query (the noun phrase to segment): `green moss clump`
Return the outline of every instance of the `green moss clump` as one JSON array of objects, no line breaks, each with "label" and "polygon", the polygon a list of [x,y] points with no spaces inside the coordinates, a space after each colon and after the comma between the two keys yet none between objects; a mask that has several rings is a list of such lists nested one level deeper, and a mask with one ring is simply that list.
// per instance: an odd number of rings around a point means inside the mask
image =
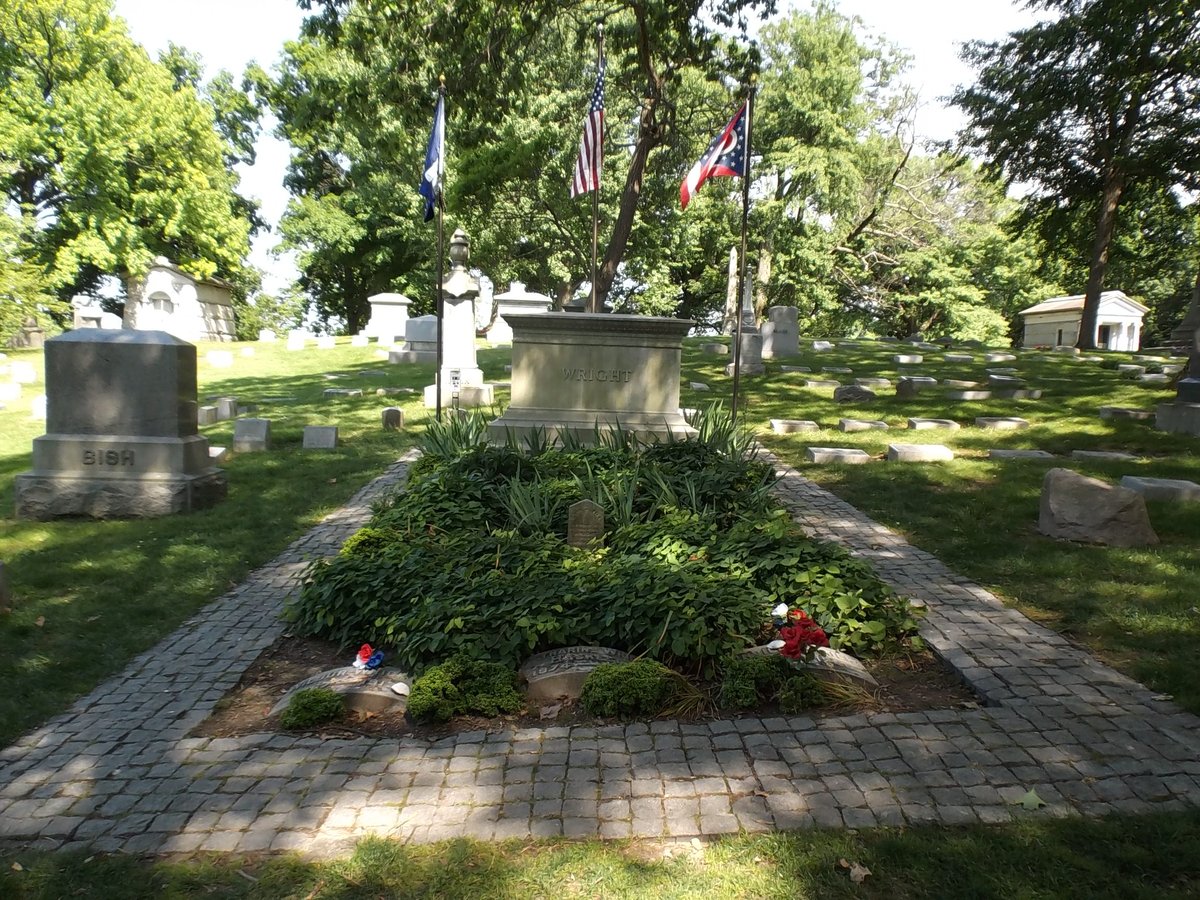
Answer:
[{"label": "green moss clump", "polygon": [[763,655],[742,654],[732,658],[725,663],[717,697],[719,708],[730,710],[754,708],[775,698],[793,670],[787,660],[777,654]]},{"label": "green moss clump", "polygon": [[311,727],[338,719],[344,714],[344,700],[342,696],[327,688],[306,688],[295,693],[280,716],[280,722],[283,727],[289,729],[298,729]]},{"label": "green moss clump", "polygon": [[407,709],[409,716],[415,721],[445,722],[456,715],[473,714],[491,716],[520,711],[522,699],[517,686],[516,672],[497,663],[478,661],[459,655],[444,663],[430,668],[413,683]]},{"label": "green moss clump", "polygon": [[824,704],[827,698],[822,683],[811,674],[803,673],[789,677],[780,690],[778,697],[780,709],[784,714],[796,714]]},{"label": "green moss clump", "polygon": [[581,703],[588,713],[599,716],[658,715],[675,699],[679,677],[675,672],[656,660],[642,659],[627,663],[610,663],[598,665],[588,676],[581,691]]}]

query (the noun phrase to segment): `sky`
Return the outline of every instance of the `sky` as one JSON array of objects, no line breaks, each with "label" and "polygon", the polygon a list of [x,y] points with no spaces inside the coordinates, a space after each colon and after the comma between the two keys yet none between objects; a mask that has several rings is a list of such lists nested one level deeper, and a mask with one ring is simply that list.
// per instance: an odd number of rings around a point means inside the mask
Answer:
[{"label": "sky", "polygon": [[[971,39],[994,40],[1034,20],[1030,13],[1010,0],[869,0],[838,0],[837,5],[842,14],[859,17],[866,33],[884,36],[913,57],[906,79],[918,91],[921,102],[916,121],[918,136],[948,141],[962,123],[961,116],[940,101],[958,85],[972,81],[971,70],[958,59],[959,45]],[[279,57],[284,42],[296,36],[303,14],[293,0],[115,0],[115,12],[127,21],[131,36],[156,57],[171,41],[203,57],[206,81],[223,67],[239,76],[246,64],[254,60],[269,70]],[[239,167],[243,193],[260,200],[262,217],[274,228],[287,205],[287,194],[282,185],[289,154],[287,145],[271,135],[268,127],[258,141],[255,166]],[[255,239],[251,261],[265,271],[264,290],[276,294],[296,276],[295,263],[289,259],[274,259],[269,252],[279,239],[273,231]],[[808,3],[784,0],[779,7],[808,7]]]}]

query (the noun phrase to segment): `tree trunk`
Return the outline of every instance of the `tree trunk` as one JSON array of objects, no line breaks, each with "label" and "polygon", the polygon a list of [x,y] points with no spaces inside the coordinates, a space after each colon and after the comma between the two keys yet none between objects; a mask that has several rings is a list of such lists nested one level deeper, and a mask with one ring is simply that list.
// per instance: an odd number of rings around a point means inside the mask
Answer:
[{"label": "tree trunk", "polygon": [[1100,296],[1109,259],[1109,254],[1117,220],[1117,211],[1126,181],[1125,174],[1114,165],[1110,167],[1106,177],[1090,262],[1080,329],[1076,344],[1081,350],[1096,350],[1097,325]]},{"label": "tree trunk", "polygon": [[653,124],[653,109],[656,102],[651,98],[646,101],[641,113],[638,136],[622,194],[618,213],[610,238],[599,267],[597,282],[597,300],[602,310],[628,242],[641,193],[646,164],[651,150],[660,142],[659,129]]}]

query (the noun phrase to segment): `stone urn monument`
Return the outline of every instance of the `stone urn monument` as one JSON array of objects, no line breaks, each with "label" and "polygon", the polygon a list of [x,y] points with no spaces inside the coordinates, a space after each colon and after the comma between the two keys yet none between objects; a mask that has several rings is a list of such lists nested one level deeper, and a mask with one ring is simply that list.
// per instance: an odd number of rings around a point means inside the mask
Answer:
[{"label": "stone urn monument", "polygon": [[33,440],[33,469],[15,477],[16,516],[39,520],[72,516],[106,518],[162,516],[212,506],[226,496],[227,482],[224,472],[211,466],[208,441],[197,433],[196,347],[163,331],[83,329],[54,337],[45,342],[47,433]]},{"label": "stone urn monument", "polygon": [[[480,292],[480,282],[468,269],[470,239],[463,230],[457,229],[451,237],[449,253],[452,269],[442,282],[442,334],[441,405],[448,408],[456,403],[461,407],[476,407],[493,403],[493,385],[485,384],[482,371],[477,362],[475,339],[475,301]],[[425,387],[423,397],[425,406],[432,409],[438,405],[437,383]]]}]

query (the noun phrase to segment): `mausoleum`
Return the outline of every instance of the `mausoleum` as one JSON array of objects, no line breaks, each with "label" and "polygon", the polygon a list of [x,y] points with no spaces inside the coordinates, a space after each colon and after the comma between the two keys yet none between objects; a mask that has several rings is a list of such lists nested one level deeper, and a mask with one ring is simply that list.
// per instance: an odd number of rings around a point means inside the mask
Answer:
[{"label": "mausoleum", "polygon": [[219,279],[196,279],[160,255],[143,279],[129,279],[126,283],[127,294],[123,322],[125,328],[146,331],[162,331],[189,342],[202,341],[235,341],[235,318],[231,285]]},{"label": "mausoleum", "polygon": [[[1024,331],[1021,346],[1027,348],[1037,347],[1074,346],[1078,341],[1084,303],[1084,294],[1049,299],[1019,312],[1024,320]],[[1140,347],[1142,320],[1148,308],[1117,290],[1101,292],[1094,343],[1099,348],[1118,351],[1137,351]]]}]

